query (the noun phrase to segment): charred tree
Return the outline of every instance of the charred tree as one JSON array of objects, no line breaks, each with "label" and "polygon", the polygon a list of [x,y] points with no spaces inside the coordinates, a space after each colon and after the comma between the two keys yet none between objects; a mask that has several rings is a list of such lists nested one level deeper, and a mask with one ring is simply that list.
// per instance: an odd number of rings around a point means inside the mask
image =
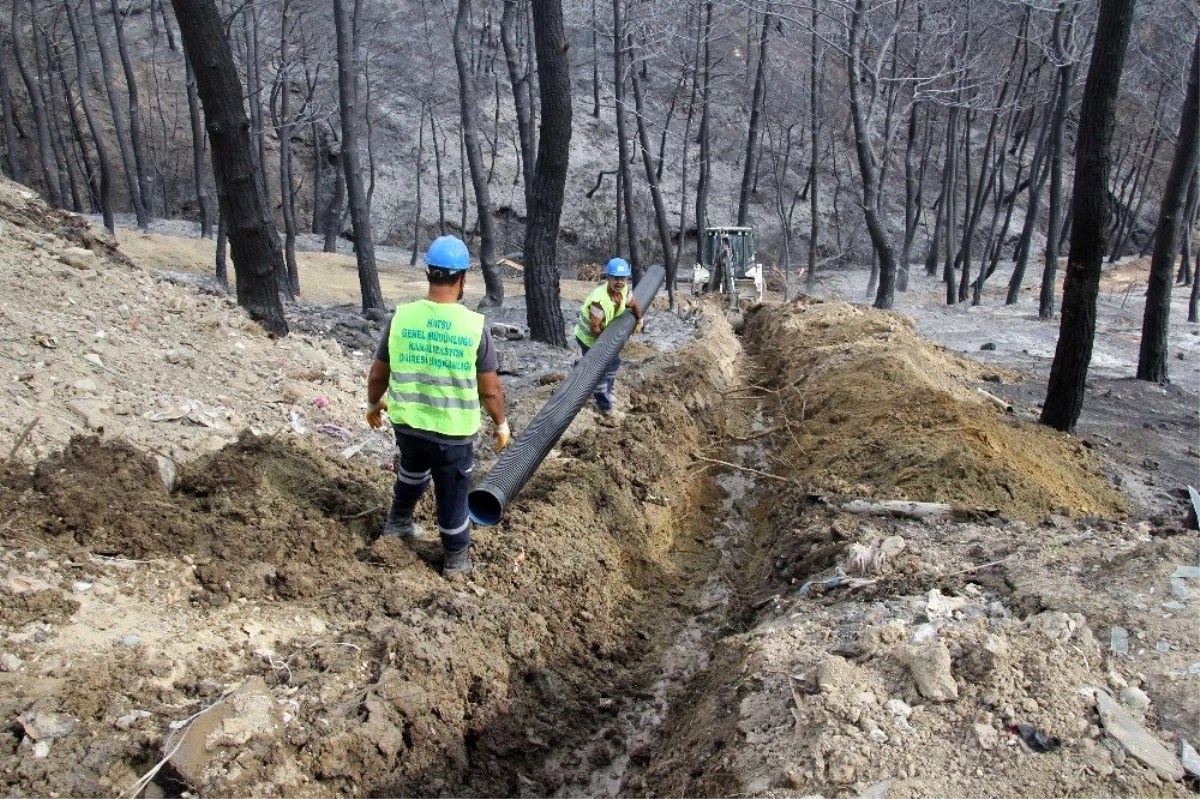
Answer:
[{"label": "charred tree", "polygon": [[112,184],[111,165],[104,136],[92,110],[88,87],[89,79],[84,47],[76,14],[72,2],[64,3],[73,43],[75,47],[79,98],[97,154],[100,188],[100,201],[105,227],[115,236],[115,227],[113,217]]},{"label": "charred tree", "polygon": [[752,98],[738,208],[737,226],[747,226],[752,182],[755,170],[756,154],[758,146],[760,121],[766,88],[766,66],[768,54],[769,34],[773,18],[769,2],[763,15],[759,46],[759,53]]},{"label": "charred tree", "polygon": [[205,163],[205,146],[206,138],[203,123],[203,119],[195,77],[190,60],[185,58],[185,78],[189,111],[189,120],[193,143],[192,152],[192,169],[200,218],[201,232],[202,238],[213,238],[213,211],[211,198],[208,193]]},{"label": "charred tree", "polygon": [[1176,147],[1166,185],[1163,192],[1155,236],[1156,241],[1152,258],[1143,322],[1137,374],[1137,379],[1163,383],[1169,380],[1167,347],[1174,266],[1179,244],[1179,223],[1186,190],[1196,169],[1200,140],[1200,33],[1198,33],[1193,49],[1187,90]]},{"label": "charred tree", "polygon": [[572,116],[569,46],[564,33],[562,0],[532,0],[534,36],[542,113],[533,191],[533,202],[526,231],[524,250],[526,261],[524,284],[527,300],[527,320],[533,340],[562,347],[566,346],[565,326],[560,303],[560,283],[556,260],[556,246],[569,161]]},{"label": "charred tree", "polygon": [[283,267],[278,234],[254,173],[249,126],[244,107],[241,84],[223,22],[213,0],[172,0],[186,55],[192,64],[212,146],[213,165],[223,226],[227,227],[237,279],[237,302],[269,332],[281,336],[288,333],[276,278]]},{"label": "charred tree", "polygon": [[[153,214],[152,193],[140,116],[140,98],[135,74],[124,31],[124,16],[119,0],[111,0],[111,7],[114,23],[116,39],[127,86],[129,129],[129,137],[136,168],[139,197],[147,215]],[[177,10],[177,20],[180,15]],[[184,21],[178,20],[181,25]]]},{"label": "charred tree", "polygon": [[13,0],[11,19],[11,33],[14,59],[19,73],[26,88],[34,121],[37,137],[37,150],[46,192],[52,206],[63,207],[63,198],[58,185],[56,170],[53,161],[53,155],[48,118],[38,79],[33,73],[23,44],[22,23],[20,15],[23,0]]},{"label": "charred tree", "polygon": [[1060,5],[1054,21],[1054,43],[1056,58],[1060,65],[1058,69],[1058,93],[1050,130],[1050,174],[1049,219],[1047,227],[1045,257],[1039,302],[1039,318],[1051,319],[1054,314],[1059,238],[1061,231],[1063,198],[1062,193],[1065,127],[1071,87],[1074,82],[1076,63],[1069,51],[1074,24],[1073,8],[1065,0]]},{"label": "charred tree", "polygon": [[494,239],[490,193],[484,168],[479,137],[474,87],[468,61],[470,0],[459,0],[453,33],[453,51],[457,69],[463,138],[476,204],[477,222],[480,238],[480,258],[486,293],[479,307],[498,307],[503,304],[504,287],[495,262]]},{"label": "charred tree", "polygon": [[1060,431],[1073,432],[1082,407],[1087,373],[1093,347],[1096,305],[1105,246],[1104,236],[1108,211],[1106,202],[1111,144],[1122,72],[1130,34],[1136,0],[1101,0],[1096,33],[1080,113],[1072,200],[1073,220],[1059,335],[1040,422]]},{"label": "charred tree", "polygon": [[356,83],[355,60],[352,43],[353,23],[345,9],[345,0],[334,0],[333,9],[337,43],[338,93],[342,132],[342,146],[341,159],[354,233],[355,251],[361,295],[361,305],[364,312],[385,310],[374,256],[374,247],[370,217],[358,154],[358,95]]}]

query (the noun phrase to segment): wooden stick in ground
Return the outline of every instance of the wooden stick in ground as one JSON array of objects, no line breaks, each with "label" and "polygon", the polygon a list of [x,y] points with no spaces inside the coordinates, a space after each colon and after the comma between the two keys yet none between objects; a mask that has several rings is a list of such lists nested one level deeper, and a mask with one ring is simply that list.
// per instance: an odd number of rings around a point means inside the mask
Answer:
[{"label": "wooden stick in ground", "polygon": [[767,478],[789,483],[794,483],[793,479],[777,475],[721,460],[708,458],[700,455],[693,455],[696,459],[710,463],[746,472]]},{"label": "wooden stick in ground", "polygon": [[34,417],[31,421],[27,423],[18,436],[13,446],[7,456],[3,465],[7,467],[30,434],[32,430],[40,420],[40,417]]},{"label": "wooden stick in ground", "polygon": [[977,386],[974,390],[990,402],[1006,413],[1013,413],[1014,409],[1013,405],[1005,400]]}]

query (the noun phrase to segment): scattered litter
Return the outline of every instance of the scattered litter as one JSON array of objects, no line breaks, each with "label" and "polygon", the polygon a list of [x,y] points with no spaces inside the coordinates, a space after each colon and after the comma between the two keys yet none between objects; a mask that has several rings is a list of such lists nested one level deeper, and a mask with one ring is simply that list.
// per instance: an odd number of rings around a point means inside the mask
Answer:
[{"label": "scattered litter", "polygon": [[354,456],[364,448],[366,442],[361,442],[345,448],[341,452],[341,457],[348,459]]},{"label": "scattered litter", "polygon": [[1119,654],[1129,654],[1129,634],[1127,629],[1119,626],[1115,626],[1111,628],[1110,641],[1110,649]]},{"label": "scattered litter", "polygon": [[1158,641],[1155,645],[1156,650],[1160,652],[1169,652],[1171,648],[1169,643],[1165,641]]},{"label": "scattered litter", "polygon": [[307,431],[307,422],[303,416],[297,411],[292,411],[290,417],[291,428],[299,435],[304,435]]},{"label": "scattered litter", "polygon": [[1018,740],[1031,751],[1038,753],[1044,753],[1056,751],[1061,745],[1061,740],[1043,733],[1034,726],[1026,724],[1016,724],[1010,728],[1010,733],[1016,735]]},{"label": "scattered litter", "polygon": [[811,589],[815,585],[819,586],[826,590],[846,587],[852,589],[875,583],[878,580],[872,579],[855,578],[843,576],[837,576],[822,580],[810,580],[805,582],[800,588],[798,592],[801,597],[808,597]]},{"label": "scattered litter", "polygon": [[139,636],[130,634],[126,636],[122,639],[122,643],[127,646],[131,647],[136,646],[141,643],[141,639]]},{"label": "scattered litter", "polygon": [[847,551],[846,568],[848,572],[863,575],[880,572],[886,561],[903,551],[906,545],[905,539],[899,535],[886,538],[877,546],[870,546],[857,543],[851,544]]},{"label": "scattered litter", "polygon": [[317,408],[323,410],[329,406],[329,399],[323,395],[318,395],[313,398],[313,405]]},{"label": "scattered litter", "polygon": [[88,592],[93,586],[92,582],[80,581],[75,581],[72,586],[74,591],[79,592]]},{"label": "scattered litter", "polygon": [[336,425],[327,423],[316,425],[315,431],[334,437],[339,438],[344,442],[348,444],[353,440],[353,433],[350,429]]},{"label": "scattered litter", "polygon": [[887,794],[892,784],[892,780],[888,779],[875,783],[858,795],[858,799],[886,799]]},{"label": "scattered litter", "polygon": [[1200,493],[1196,489],[1189,485],[1187,489],[1189,496],[1191,506],[1185,525],[1191,529],[1200,529]]},{"label": "scattered litter", "polygon": [[122,730],[128,730],[134,726],[142,719],[147,718],[151,715],[148,711],[142,710],[134,710],[114,720],[114,726]]},{"label": "scattered litter", "polygon": [[1162,779],[1173,782],[1183,777],[1184,770],[1178,758],[1134,719],[1132,715],[1103,690],[1096,690],[1095,695],[1096,706],[1104,729],[1115,740],[1133,757],[1151,768]]},{"label": "scattered litter", "polygon": [[163,400],[166,407],[161,410],[149,411],[142,416],[150,422],[185,421],[209,428],[219,428],[223,427],[228,414],[225,408],[220,406],[206,406],[196,400],[185,398],[177,401]]},{"label": "scattered litter", "polygon": [[1179,579],[1188,580],[1186,579],[1200,580],[1200,566],[1180,566],[1171,575],[1172,579]]}]

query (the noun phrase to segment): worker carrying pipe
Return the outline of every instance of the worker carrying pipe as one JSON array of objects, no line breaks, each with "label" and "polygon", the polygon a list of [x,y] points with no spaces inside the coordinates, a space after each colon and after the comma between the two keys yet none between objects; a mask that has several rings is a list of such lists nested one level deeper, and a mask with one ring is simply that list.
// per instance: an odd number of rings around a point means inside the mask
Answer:
[{"label": "worker carrying pipe", "polygon": [[[597,389],[640,319],[627,307],[625,311],[616,315],[589,347],[545,405],[508,449],[504,451],[492,469],[468,495],[468,510],[471,520],[480,525],[493,525],[499,522],[507,505],[521,489],[573,420],[588,399]],[[640,311],[649,307],[664,280],[664,269],[660,264],[648,268],[634,290],[631,299]]]},{"label": "worker carrying pipe", "polygon": [[[580,311],[574,334],[584,357],[610,323],[627,308],[637,321],[633,330],[634,334],[640,331],[643,308],[631,293],[627,283],[632,273],[629,263],[623,258],[615,257],[608,261],[605,270],[606,281],[594,289],[584,301]],[[615,357],[597,385],[593,395],[601,419],[611,424],[617,424],[624,419],[624,413],[614,407],[613,398],[613,387],[621,362],[619,357]]]},{"label": "worker carrying pipe", "polygon": [[483,316],[460,305],[470,263],[467,245],[455,236],[441,236],[431,244],[425,258],[428,289],[426,298],[398,306],[378,346],[368,377],[368,424],[374,428],[382,427],[384,412],[393,429],[399,454],[392,503],[383,532],[410,543],[423,534],[412,518],[418,501],[432,481],[437,507],[437,521],[443,552],[442,576],[465,575],[474,569],[469,554],[471,540],[466,498],[474,465],[474,447],[481,424],[481,407],[494,421],[495,448],[503,449],[510,441],[494,345]]}]

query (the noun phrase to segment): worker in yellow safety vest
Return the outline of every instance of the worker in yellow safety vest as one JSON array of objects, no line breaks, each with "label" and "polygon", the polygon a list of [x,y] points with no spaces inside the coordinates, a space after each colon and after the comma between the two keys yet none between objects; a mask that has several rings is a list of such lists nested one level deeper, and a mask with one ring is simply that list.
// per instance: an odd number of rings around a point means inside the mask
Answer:
[{"label": "worker in yellow safety vest", "polygon": [[454,236],[441,236],[430,245],[425,258],[429,286],[426,298],[398,306],[378,345],[368,378],[368,424],[379,429],[385,410],[392,425],[399,453],[391,507],[383,532],[410,542],[423,535],[413,518],[414,508],[431,480],[434,486],[439,532],[444,555],[442,570],[444,576],[469,573],[473,567],[469,554],[470,532],[467,503],[474,463],[474,447],[481,424],[481,406],[494,422],[494,448],[501,451],[510,441],[494,341],[483,316],[460,305],[470,260],[466,245]]},{"label": "worker in yellow safety vest", "polygon": [[[583,303],[575,329],[575,335],[585,356],[596,340],[612,321],[627,308],[636,318],[635,333],[641,330],[643,312],[628,285],[632,269],[626,260],[618,257],[610,259],[605,268],[606,281],[590,293]],[[612,363],[597,385],[593,395],[597,409],[603,419],[611,423],[619,423],[625,415],[613,406],[613,389],[620,362],[619,356]]]}]

